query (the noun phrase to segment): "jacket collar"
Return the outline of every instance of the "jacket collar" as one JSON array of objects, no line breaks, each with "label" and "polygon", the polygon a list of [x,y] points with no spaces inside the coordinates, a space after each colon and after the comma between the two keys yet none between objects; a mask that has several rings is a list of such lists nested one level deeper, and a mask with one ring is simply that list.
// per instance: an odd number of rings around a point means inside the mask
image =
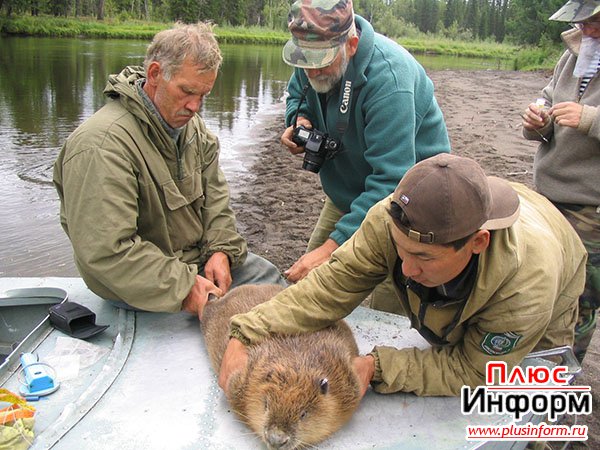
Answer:
[{"label": "jacket collar", "polygon": [[365,74],[374,48],[374,41],[375,33],[371,24],[359,15],[355,15],[355,24],[360,33],[358,48],[352,59],[352,64],[354,65],[355,75],[354,83],[355,87],[359,87],[368,81]]},{"label": "jacket collar", "polygon": [[478,255],[472,255],[471,259],[467,265],[459,275],[448,282],[435,288],[428,288],[410,279],[407,280],[407,286],[412,290],[424,301],[438,307],[443,307],[444,305],[457,303],[466,301],[470,294],[477,278],[478,262]]},{"label": "jacket collar", "polygon": [[583,35],[581,31],[575,28],[561,32],[561,38],[569,50],[578,57],[582,38]]}]

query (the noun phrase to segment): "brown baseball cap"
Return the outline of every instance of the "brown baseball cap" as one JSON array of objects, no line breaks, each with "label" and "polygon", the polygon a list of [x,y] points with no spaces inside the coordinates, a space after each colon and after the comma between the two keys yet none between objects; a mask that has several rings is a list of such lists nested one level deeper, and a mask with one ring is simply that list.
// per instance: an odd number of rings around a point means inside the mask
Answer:
[{"label": "brown baseball cap", "polygon": [[395,190],[392,199],[404,212],[411,226],[405,227],[395,222],[399,229],[410,238],[419,242],[433,244],[446,244],[468,236],[480,229],[492,230],[508,228],[517,220],[519,213],[519,198],[508,182],[497,177],[487,176],[477,162],[471,159],[451,154],[443,153],[419,162],[406,173]]}]

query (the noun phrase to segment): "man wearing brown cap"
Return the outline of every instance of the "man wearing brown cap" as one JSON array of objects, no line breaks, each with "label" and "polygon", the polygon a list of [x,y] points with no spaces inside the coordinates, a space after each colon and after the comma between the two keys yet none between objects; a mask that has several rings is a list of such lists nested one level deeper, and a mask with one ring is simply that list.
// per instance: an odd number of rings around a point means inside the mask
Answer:
[{"label": "man wearing brown cap", "polygon": [[463,385],[474,386],[483,384],[487,361],[505,361],[510,369],[532,351],[572,344],[577,310],[577,299],[584,287],[586,252],[576,233],[556,208],[545,198],[522,185],[487,176],[474,160],[443,153],[418,163],[406,173],[394,192],[373,207],[356,233],[334,253],[329,261],[315,269],[302,281],[284,290],[270,301],[232,319],[231,339],[221,367],[220,384],[225,387],[228,376],[245,362],[245,345],[256,343],[272,334],[305,332],[322,328],[347,315],[360,304],[374,286],[391,273],[396,293],[414,328],[432,345],[428,349],[376,347],[368,355],[355,358],[355,367],[366,392],[369,382],[377,393],[404,391],[422,395],[458,395]]},{"label": "man wearing brown cap", "polygon": [[[294,154],[304,152],[304,165],[319,175],[326,198],[320,217],[308,244],[307,252],[286,271],[287,280],[295,282],[306,276],[310,270],[329,259],[332,252],[356,231],[370,208],[377,202],[391,193],[407,170],[417,162],[436,154],[450,151],[450,145],[442,113],[435,99],[433,84],[420,64],[401,46],[376,32],[367,20],[353,14],[352,0],[297,0],[291,7],[288,24],[292,36],[283,49],[283,60],[295,68],[288,85],[289,96],[286,101],[286,129],[280,141]],[[293,139],[297,125],[322,132],[339,143],[331,153],[322,145],[322,155],[311,153],[310,141]]]}]

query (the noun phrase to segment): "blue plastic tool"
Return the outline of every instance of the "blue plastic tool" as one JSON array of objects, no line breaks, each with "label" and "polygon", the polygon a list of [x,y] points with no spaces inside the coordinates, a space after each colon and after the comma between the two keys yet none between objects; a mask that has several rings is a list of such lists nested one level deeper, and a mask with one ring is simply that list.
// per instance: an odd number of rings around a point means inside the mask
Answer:
[{"label": "blue plastic tool", "polygon": [[47,395],[57,390],[60,384],[54,378],[53,370],[46,364],[39,361],[37,356],[32,353],[23,353],[20,358],[21,364],[25,379],[20,388],[21,394],[25,396],[42,396]]}]

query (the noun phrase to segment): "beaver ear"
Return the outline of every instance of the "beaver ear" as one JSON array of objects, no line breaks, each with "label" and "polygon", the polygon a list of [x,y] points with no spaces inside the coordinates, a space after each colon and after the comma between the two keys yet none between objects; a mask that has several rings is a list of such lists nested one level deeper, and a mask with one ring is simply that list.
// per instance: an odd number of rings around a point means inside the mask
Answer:
[{"label": "beaver ear", "polygon": [[319,383],[319,387],[321,394],[327,394],[328,390],[328,379],[326,378],[322,378]]}]

